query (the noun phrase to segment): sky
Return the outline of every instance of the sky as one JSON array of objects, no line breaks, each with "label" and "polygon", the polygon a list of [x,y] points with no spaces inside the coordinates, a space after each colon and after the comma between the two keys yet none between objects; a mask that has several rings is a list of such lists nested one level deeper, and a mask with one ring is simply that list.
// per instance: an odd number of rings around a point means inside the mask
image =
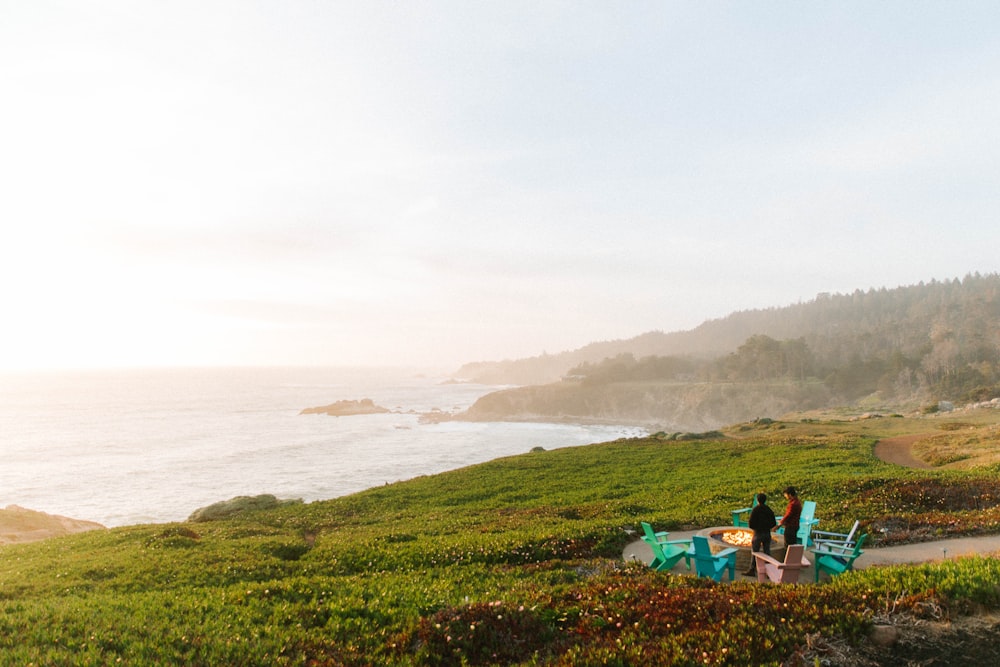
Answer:
[{"label": "sky", "polygon": [[402,365],[453,369],[466,362],[535,356],[653,331],[685,330],[739,310],[782,306],[832,294],[1000,271],[1000,2],[742,2],[301,1],[0,1],[0,370],[124,367],[268,365]]}]

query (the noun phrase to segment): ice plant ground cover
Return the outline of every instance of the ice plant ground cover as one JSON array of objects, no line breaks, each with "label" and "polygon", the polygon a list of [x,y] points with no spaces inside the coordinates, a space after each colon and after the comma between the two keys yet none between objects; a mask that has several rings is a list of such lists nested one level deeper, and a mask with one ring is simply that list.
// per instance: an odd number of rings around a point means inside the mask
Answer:
[{"label": "ice plant ground cover", "polygon": [[643,519],[659,530],[720,525],[757,490],[773,493],[792,483],[817,502],[825,529],[845,530],[859,517],[877,544],[1000,531],[1000,481],[993,470],[911,470],[885,464],[871,456],[878,433],[934,428],[932,421],[895,419],[861,424],[837,421],[745,424],[709,440],[654,437],[532,453],[373,489],[347,497],[253,513],[215,522],[138,525],[0,549],[0,664],[139,665],[214,664],[241,665],[593,665],[796,664],[819,639],[860,644],[873,620],[896,614],[947,616],[1000,607],[1000,564],[985,556],[921,565],[871,569],[844,575],[828,583],[784,587],[746,582],[723,584],[651,571],[640,564],[621,562],[621,551]]}]

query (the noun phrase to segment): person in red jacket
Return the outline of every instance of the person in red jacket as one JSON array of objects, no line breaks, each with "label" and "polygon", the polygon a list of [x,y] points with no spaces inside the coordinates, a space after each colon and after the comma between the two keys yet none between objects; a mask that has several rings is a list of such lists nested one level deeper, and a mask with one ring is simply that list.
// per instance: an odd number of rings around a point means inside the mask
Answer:
[{"label": "person in red jacket", "polygon": [[802,508],[802,504],[794,487],[788,486],[784,491],[784,496],[787,501],[787,505],[783,516],[778,524],[778,528],[784,528],[784,539],[786,546],[798,544],[798,533]]}]

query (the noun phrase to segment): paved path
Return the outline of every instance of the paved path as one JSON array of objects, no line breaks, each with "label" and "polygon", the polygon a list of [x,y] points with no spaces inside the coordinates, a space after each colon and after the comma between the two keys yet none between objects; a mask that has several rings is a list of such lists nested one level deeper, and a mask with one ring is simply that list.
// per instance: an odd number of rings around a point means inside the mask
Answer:
[{"label": "paved path", "polygon": [[[888,547],[863,549],[863,553],[854,563],[856,570],[872,566],[906,564],[936,561],[974,554],[987,554],[1000,552],[1000,535],[966,537]],[[628,560],[637,560],[648,564],[652,559],[651,549],[643,541],[639,540],[628,544],[623,551],[623,559]],[[686,539],[699,531],[675,531],[670,533],[669,539]],[[678,574],[689,574],[683,559],[670,572]],[[803,570],[801,581],[814,581],[813,567]],[[749,581],[755,579],[743,576],[739,571],[736,578]],[[806,554],[808,559],[809,553],[807,548]]]}]

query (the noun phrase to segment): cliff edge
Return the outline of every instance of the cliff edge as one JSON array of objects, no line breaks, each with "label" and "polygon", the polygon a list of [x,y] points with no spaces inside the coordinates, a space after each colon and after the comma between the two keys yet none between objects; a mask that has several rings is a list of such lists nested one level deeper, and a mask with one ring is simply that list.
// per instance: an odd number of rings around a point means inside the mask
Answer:
[{"label": "cliff edge", "polygon": [[561,421],[583,423],[618,423],[646,427],[653,430],[702,432],[761,417],[776,417],[791,412],[821,408],[831,403],[829,392],[819,383],[682,383],[630,382],[590,385],[576,381],[566,380],[558,383],[502,390],[481,397],[465,412],[454,418],[469,421]]},{"label": "cliff edge", "polygon": [[106,530],[104,525],[94,522],[74,519],[32,510],[9,504],[6,508],[0,510],[0,544],[23,543],[36,541],[58,536],[94,530]]}]

